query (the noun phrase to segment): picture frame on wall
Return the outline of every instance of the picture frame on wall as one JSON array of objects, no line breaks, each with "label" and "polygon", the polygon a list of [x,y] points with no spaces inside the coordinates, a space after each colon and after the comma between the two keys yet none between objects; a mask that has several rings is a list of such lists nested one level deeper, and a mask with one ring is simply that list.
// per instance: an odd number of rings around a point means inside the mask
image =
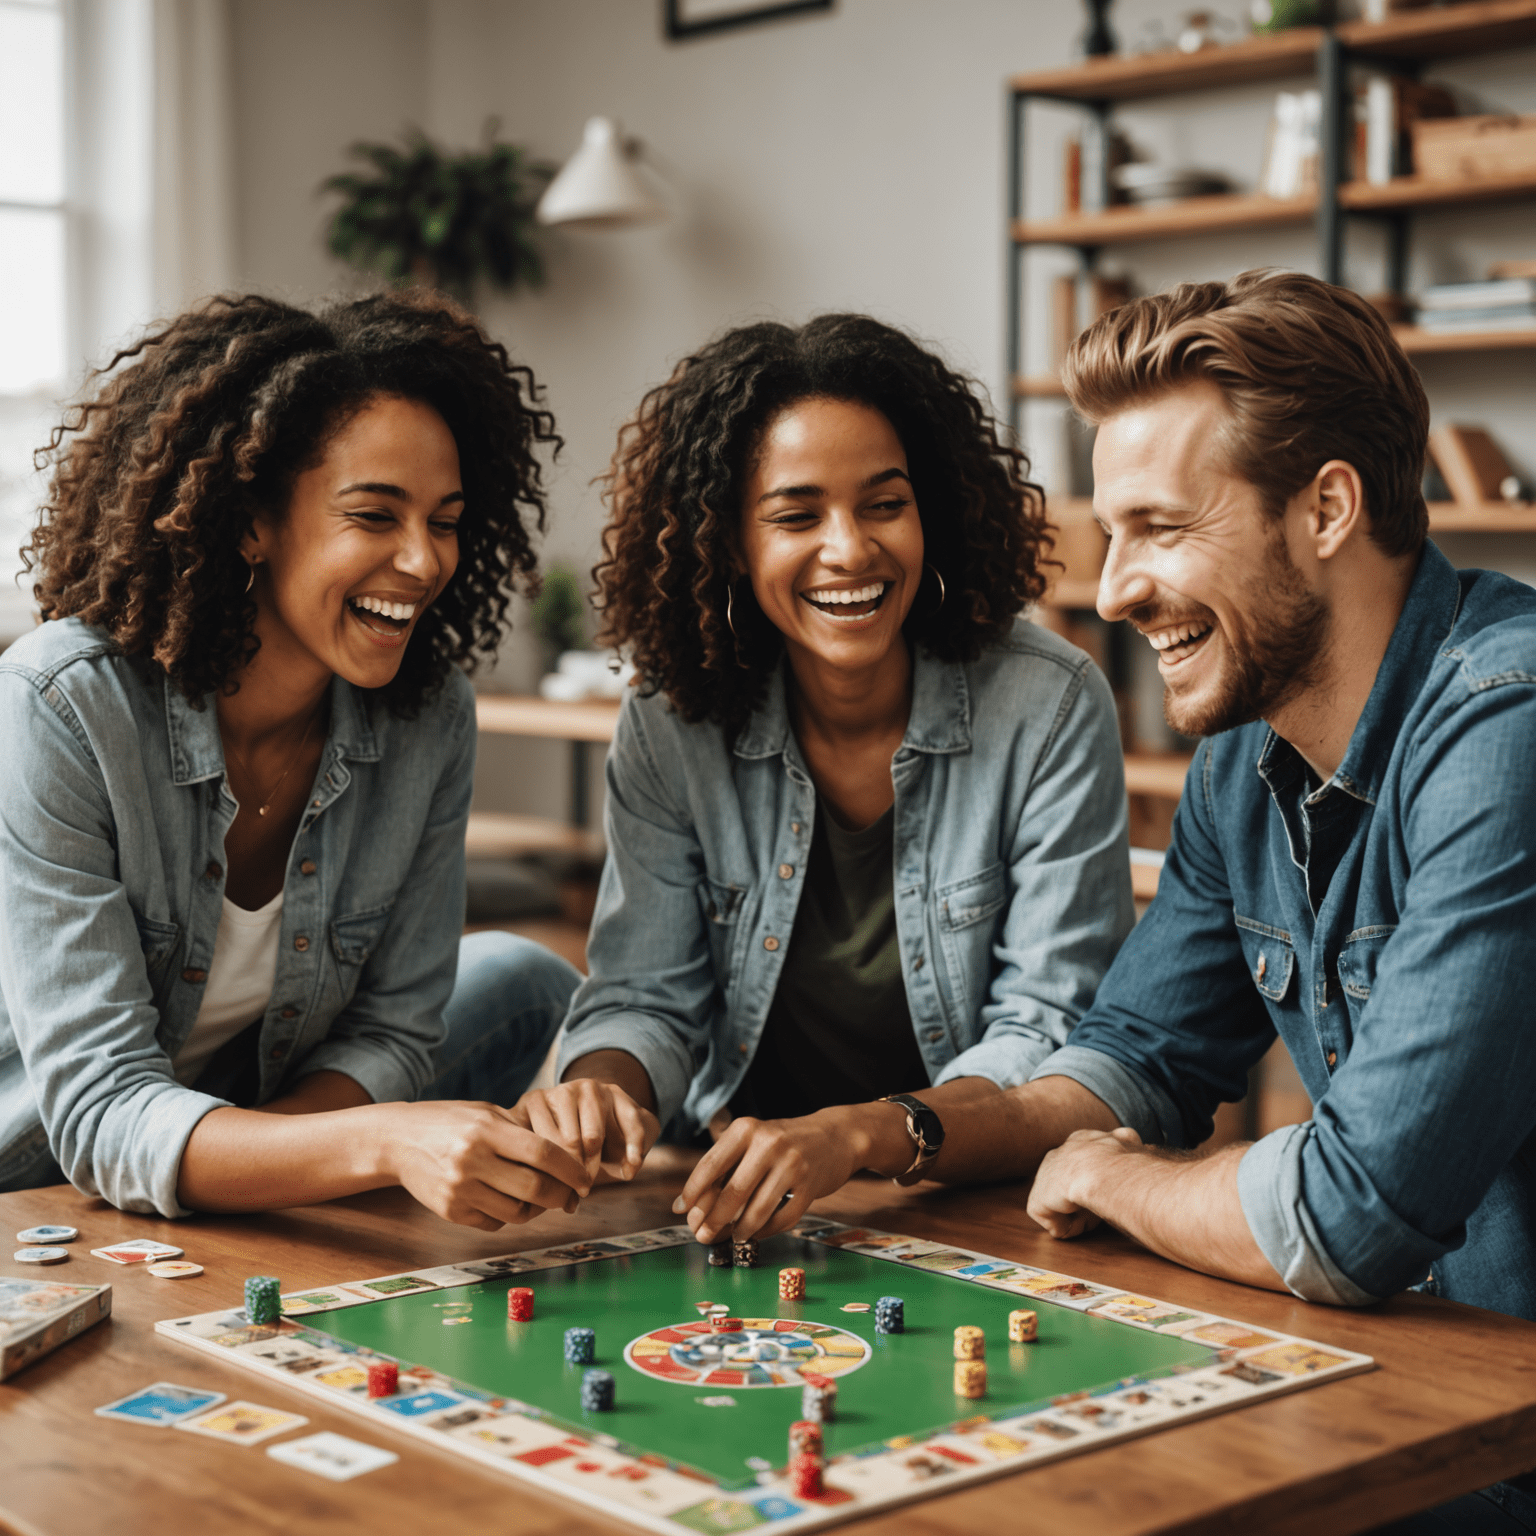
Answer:
[{"label": "picture frame on wall", "polygon": [[664,0],[665,33],[669,40],[685,40],[758,24],[805,12],[831,11],[834,0]]}]

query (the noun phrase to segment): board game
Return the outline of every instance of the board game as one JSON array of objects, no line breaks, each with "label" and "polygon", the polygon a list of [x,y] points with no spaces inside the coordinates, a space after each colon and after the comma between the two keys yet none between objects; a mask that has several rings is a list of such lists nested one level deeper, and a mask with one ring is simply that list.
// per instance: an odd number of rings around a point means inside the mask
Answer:
[{"label": "board game", "polygon": [[[662,1533],[808,1530],[1371,1368],[1369,1357],[941,1243],[811,1218],[763,1244],[755,1268],[713,1268],[685,1225],[283,1294],[279,1321],[253,1325],[240,1308],[163,1321],[157,1331],[601,1512]],[[825,1468],[820,1494],[798,1494],[785,1469],[806,1379],[836,1383],[836,1415],[823,1425]],[[956,1327],[985,1331],[986,1396],[975,1400],[955,1396]],[[582,1376],[590,1363],[614,1375],[612,1410],[583,1409]],[[367,1366],[380,1360],[398,1362],[398,1390],[370,1399]],[[595,1330],[592,1362],[568,1363],[562,1343],[569,1327]],[[888,1294],[904,1301],[904,1331],[878,1332],[873,1307]],[[1009,1343],[1008,1312],[1019,1307],[1037,1311],[1038,1339]],[[508,1320],[509,1288],[533,1288],[533,1320]],[[804,1299],[780,1299],[780,1268],[804,1269]],[[708,1314],[729,1309],[726,1332]]]}]

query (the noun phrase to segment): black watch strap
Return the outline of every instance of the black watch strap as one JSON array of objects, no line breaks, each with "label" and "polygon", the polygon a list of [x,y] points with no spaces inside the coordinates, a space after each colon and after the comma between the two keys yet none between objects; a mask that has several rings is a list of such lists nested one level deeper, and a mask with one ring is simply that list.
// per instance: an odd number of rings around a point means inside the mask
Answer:
[{"label": "black watch strap", "polygon": [[890,1102],[904,1109],[907,1116],[907,1129],[916,1149],[913,1163],[900,1175],[896,1176],[895,1182],[904,1186],[917,1182],[939,1154],[944,1140],[944,1130],[942,1122],[936,1111],[923,1101],[907,1094],[895,1094],[882,1097],[881,1102]]}]

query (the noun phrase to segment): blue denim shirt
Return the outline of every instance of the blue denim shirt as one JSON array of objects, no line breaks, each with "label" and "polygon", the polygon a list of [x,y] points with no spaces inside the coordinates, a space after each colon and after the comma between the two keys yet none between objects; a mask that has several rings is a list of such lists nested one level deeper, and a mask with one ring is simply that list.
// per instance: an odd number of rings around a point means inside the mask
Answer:
[{"label": "blue denim shirt", "polygon": [[1267,1135],[1244,1154],[1237,1174],[1242,1207],[1257,1243],[1293,1292],[1309,1300],[1359,1305],[1426,1280],[1448,1298],[1536,1320],[1536,1057],[1531,968],[1536,934],[1536,590],[1494,573],[1455,570],[1429,545],[1343,762],[1328,784],[1313,788],[1299,754],[1260,722],[1203,744],[1187,781],[1157,896],[1067,1047],[1039,1070],[1078,1079],[1147,1139],[1192,1147],[1209,1134],[1214,1105],[1243,1095],[1246,1074],[1279,1032],[1315,1104],[1312,1121]]},{"label": "blue denim shirt", "polygon": [[[910,724],[894,758],[894,907],[912,1026],[932,1083],[969,1075],[1017,1085],[1062,1042],[1082,1014],[1132,921],[1123,772],[1113,702],[1106,682],[1085,654],[1037,626],[1019,620],[1008,639],[968,666],[915,656]],[[745,1075],[764,1027],[792,930],[812,841],[817,796],[788,719],[783,669],[732,748],[715,725],[683,723],[661,696],[627,698],[607,765],[609,849],[588,950],[591,975],[574,997],[559,1066],[598,1049],[623,1049],[639,1059],[650,1075],[663,1124],[690,1135],[727,1101]]]},{"label": "blue denim shirt", "polygon": [[[155,668],[123,658],[104,634],[73,619],[39,626],[0,657],[0,933],[0,1189],[50,1148],[72,1183],[124,1209],[183,1215],[175,1190],[183,1147],[199,1119],[224,1101],[179,1085],[170,1066],[198,1014],[222,908],[224,836],[238,809],[228,787],[213,698],[194,710]],[[302,1075],[329,1068],[352,1077],[378,1101],[412,1098],[427,1082],[455,972],[464,901],[464,833],[472,787],[476,716],[467,679],[457,673],[416,721],[395,720],[338,677],[332,685],[330,728],[311,796],[289,856],[274,990],[260,1030],[260,1103],[289,1088]]]}]

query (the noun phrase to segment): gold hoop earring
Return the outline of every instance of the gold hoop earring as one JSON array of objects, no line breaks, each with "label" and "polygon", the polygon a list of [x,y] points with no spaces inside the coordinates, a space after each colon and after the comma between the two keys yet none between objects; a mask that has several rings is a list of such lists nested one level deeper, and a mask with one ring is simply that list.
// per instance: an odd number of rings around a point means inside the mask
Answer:
[{"label": "gold hoop earring", "polygon": [[253,588],[254,584],[255,569],[257,562],[253,560],[249,562],[249,572],[247,585],[244,591],[244,595],[249,595]]},{"label": "gold hoop earring", "polygon": [[929,616],[930,618],[936,616],[942,609],[947,596],[947,590],[942,575],[935,566],[930,563],[925,562],[926,568],[932,571],[940,587],[940,600]]},{"label": "gold hoop earring", "polygon": [[727,587],[727,602],[726,619],[728,628],[739,647],[739,637],[734,629],[733,616],[733,587]]}]

